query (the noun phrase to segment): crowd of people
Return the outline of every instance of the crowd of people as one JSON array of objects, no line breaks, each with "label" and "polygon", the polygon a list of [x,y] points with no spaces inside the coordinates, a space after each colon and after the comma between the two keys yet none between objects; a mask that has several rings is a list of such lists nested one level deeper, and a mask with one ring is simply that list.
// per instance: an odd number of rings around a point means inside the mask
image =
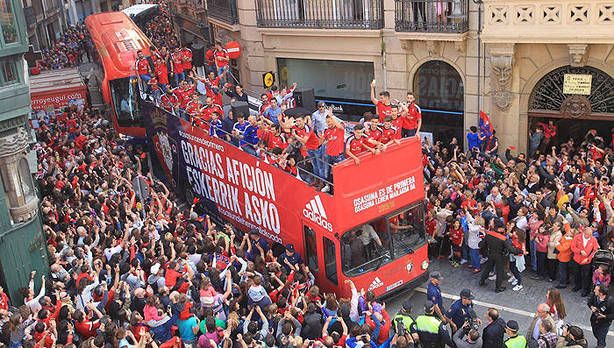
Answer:
[{"label": "crowd of people", "polygon": [[41,70],[52,70],[79,66],[87,57],[87,61],[91,61],[92,57],[93,47],[88,31],[83,23],[80,23],[63,31],[59,39],[54,40],[50,48],[45,48],[41,50],[42,58],[39,62]]}]

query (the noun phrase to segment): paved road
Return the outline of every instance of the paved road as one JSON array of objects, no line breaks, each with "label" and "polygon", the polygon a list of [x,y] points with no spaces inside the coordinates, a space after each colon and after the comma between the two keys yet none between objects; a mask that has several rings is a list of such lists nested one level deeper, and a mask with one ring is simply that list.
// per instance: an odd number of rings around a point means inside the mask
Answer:
[{"label": "paved road", "polygon": [[[447,261],[436,261],[430,266],[430,271],[440,271],[445,277],[441,285],[442,292],[444,297],[444,305],[447,309],[463,288],[469,288],[475,295],[475,311],[482,319],[488,308],[492,307],[500,309],[501,315],[505,320],[517,320],[520,326],[520,332],[524,334],[527,330],[537,306],[540,302],[545,302],[545,295],[548,289],[555,284],[544,281],[535,281],[527,278],[523,280],[524,289],[518,292],[513,292],[507,282],[508,290],[502,293],[494,293],[494,281],[487,281],[487,287],[478,287],[478,276],[471,273],[468,269],[463,267],[456,269],[451,267]],[[582,327],[586,336],[589,340],[589,347],[593,347],[597,344],[590,330],[590,312],[586,304],[586,299],[568,289],[562,289],[562,294],[568,316],[564,321]],[[425,290],[426,284],[411,292],[397,295],[386,301],[386,306],[391,314],[396,314],[404,300],[408,299],[412,302],[415,313],[421,314],[426,300]],[[611,328],[606,345],[614,348],[614,328]]]}]

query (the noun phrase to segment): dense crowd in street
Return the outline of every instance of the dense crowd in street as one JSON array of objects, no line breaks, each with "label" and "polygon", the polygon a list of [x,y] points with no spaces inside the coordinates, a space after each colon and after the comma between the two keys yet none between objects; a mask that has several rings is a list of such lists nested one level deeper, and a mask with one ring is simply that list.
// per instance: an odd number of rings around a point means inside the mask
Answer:
[{"label": "dense crowd in street", "polygon": [[44,48],[42,51],[42,59],[39,61],[41,70],[52,70],[73,67],[75,67],[85,61],[91,61],[92,57],[93,47],[87,30],[84,24],[80,23],[65,30],[60,35],[60,39],[54,40],[50,48]]},{"label": "dense crowd in street", "polygon": [[[273,247],[255,231],[241,231],[228,224],[221,226],[199,210],[197,200],[181,207],[164,183],[152,176],[144,148],[120,139],[104,115],[95,110],[69,107],[51,116],[41,116],[37,123],[38,181],[42,195],[41,212],[50,260],[50,275],[32,274],[32,282],[23,288],[23,304],[0,292],[0,342],[10,347],[351,347],[577,347],[587,348],[589,333],[579,327],[590,323],[569,323],[563,298],[569,289],[586,298],[592,332],[599,348],[606,347],[605,339],[614,316],[614,297],[610,296],[614,234],[612,141],[591,129],[584,138],[560,141],[554,123],[538,123],[530,133],[528,154],[500,148],[496,133],[486,120],[468,132],[465,151],[462,139],[425,140],[422,149],[427,204],[426,235],[430,258],[448,259],[454,268],[469,267],[475,274],[477,286],[494,280],[494,291],[523,291],[526,276],[551,284],[527,332],[520,332],[518,321],[506,320],[496,308],[490,308],[482,319],[473,309],[474,295],[470,289],[460,290],[460,299],[445,309],[439,285],[446,275],[436,271],[430,273],[425,308],[413,308],[407,300],[398,313],[389,313],[385,303],[375,298],[374,292],[346,283],[352,294],[348,299],[321,292],[313,274],[291,244]],[[421,136],[422,114],[411,91],[397,101],[387,92],[376,93],[375,80],[371,85],[371,98],[376,108],[349,131],[324,102],[312,114],[285,116],[293,106],[293,86],[271,88],[260,95],[262,106],[256,115],[233,114],[224,105],[223,100],[248,101],[241,85],[230,84],[228,54],[219,43],[207,53],[207,76],[199,76],[192,65],[192,52],[179,44],[163,3],[161,14],[148,24],[146,31],[156,46],[150,57],[140,52],[135,66],[142,88],[163,108],[206,129],[210,136],[220,137],[310,183],[319,190],[332,193],[331,166],[348,159],[359,165],[364,152],[383,157],[387,149],[408,137]],[[81,25],[66,32],[43,58],[48,69],[79,64],[88,49],[85,29]],[[149,188],[149,199],[142,199],[133,188],[134,179],[144,180]]]}]

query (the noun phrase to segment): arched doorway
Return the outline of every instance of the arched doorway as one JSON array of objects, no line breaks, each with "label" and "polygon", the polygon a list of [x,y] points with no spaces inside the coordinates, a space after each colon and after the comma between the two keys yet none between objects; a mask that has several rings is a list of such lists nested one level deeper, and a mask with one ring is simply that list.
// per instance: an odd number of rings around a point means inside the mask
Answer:
[{"label": "arched doorway", "polygon": [[456,136],[461,144],[463,142],[464,126],[464,86],[460,75],[454,67],[443,61],[437,60],[433,60],[424,63],[418,68],[413,82],[414,92],[418,105],[422,108],[423,120],[421,131],[432,133],[435,139],[450,139]]},{"label": "arched doorway", "polygon": [[[530,96],[528,105],[529,129],[533,130],[542,122],[552,121],[558,127],[558,133],[554,139],[554,143],[564,141],[572,137],[577,140],[582,140],[589,129],[595,129],[606,141],[610,140],[611,131],[614,119],[614,79],[606,73],[596,68],[588,66],[582,67],[563,66],[548,73],[536,84]],[[573,78],[577,83],[571,82]]]}]

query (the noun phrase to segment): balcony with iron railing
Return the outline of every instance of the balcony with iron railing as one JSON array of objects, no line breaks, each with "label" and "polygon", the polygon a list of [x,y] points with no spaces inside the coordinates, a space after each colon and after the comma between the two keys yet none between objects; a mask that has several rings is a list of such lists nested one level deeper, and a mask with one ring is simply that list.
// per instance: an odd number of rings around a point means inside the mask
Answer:
[{"label": "balcony with iron railing", "polygon": [[443,1],[439,0],[395,0],[395,27],[397,32],[450,33],[455,34],[467,32],[469,28],[468,13],[468,0]]},{"label": "balcony with iron railing", "polygon": [[384,21],[383,0],[256,0],[257,27],[270,28],[296,28],[325,29],[329,28],[340,29],[383,29]]},{"label": "balcony with iron railing", "polygon": [[169,2],[170,8],[173,14],[182,18],[198,23],[203,23],[207,21],[206,11],[205,7],[204,0],[179,0],[175,1]]},{"label": "balcony with iron railing", "polygon": [[226,23],[232,25],[238,24],[238,15],[237,4],[236,0],[207,0],[207,14],[209,18],[212,18]]}]

